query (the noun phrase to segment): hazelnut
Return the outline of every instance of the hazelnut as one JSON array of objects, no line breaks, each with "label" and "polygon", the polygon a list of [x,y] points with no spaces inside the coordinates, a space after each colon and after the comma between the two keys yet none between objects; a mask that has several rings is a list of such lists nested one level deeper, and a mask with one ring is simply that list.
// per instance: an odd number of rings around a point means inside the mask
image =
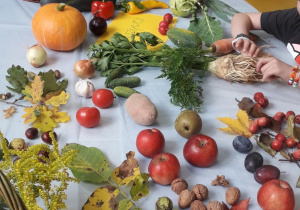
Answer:
[{"label": "hazelnut", "polygon": [[232,205],[232,206],[237,204],[240,198],[240,190],[236,187],[230,187],[226,190],[225,197],[227,204]]},{"label": "hazelnut", "polygon": [[223,205],[218,201],[210,201],[207,205],[207,210],[222,210],[223,209]]},{"label": "hazelnut", "polygon": [[188,184],[185,180],[181,178],[176,178],[178,179],[173,180],[171,184],[171,188],[173,192],[174,191],[177,194],[179,195],[182,191],[188,188]]},{"label": "hazelnut", "polygon": [[60,79],[61,78],[61,74],[59,70],[55,70],[54,73],[56,79]]},{"label": "hazelnut", "polygon": [[195,199],[195,193],[193,191],[186,189],[182,191],[179,195],[178,204],[180,208],[188,208]]},{"label": "hazelnut", "polygon": [[200,184],[196,184],[193,188],[192,190],[195,194],[196,195],[196,199],[201,201],[206,199],[208,195],[208,188],[204,185]]},{"label": "hazelnut", "polygon": [[193,210],[207,210],[204,204],[199,200],[194,200],[191,204],[190,209]]}]

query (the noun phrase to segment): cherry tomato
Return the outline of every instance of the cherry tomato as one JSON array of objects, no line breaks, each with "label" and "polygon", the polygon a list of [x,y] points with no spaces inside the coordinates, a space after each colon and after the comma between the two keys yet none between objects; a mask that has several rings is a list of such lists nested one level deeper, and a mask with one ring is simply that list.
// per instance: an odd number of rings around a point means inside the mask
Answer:
[{"label": "cherry tomato", "polygon": [[83,126],[87,128],[91,128],[96,126],[99,124],[101,117],[100,112],[97,108],[93,107],[83,107],[79,109],[76,114],[76,118],[78,122],[81,126]]},{"label": "cherry tomato", "polygon": [[276,151],[280,151],[283,147],[283,143],[284,144],[282,141],[278,140],[275,139],[272,143],[271,146],[272,149]]},{"label": "cherry tomato", "polygon": [[163,20],[169,23],[171,23],[173,19],[173,18],[172,14],[168,13],[166,13],[163,18]]},{"label": "cherry tomato", "polygon": [[279,140],[283,142],[284,144],[286,141],[287,140],[285,135],[281,133],[279,133],[275,136],[275,140]]},{"label": "cherry tomato", "polygon": [[288,138],[285,143],[287,147],[292,148],[296,146],[297,142],[292,138]]},{"label": "cherry tomato", "polygon": [[106,108],[112,105],[114,100],[114,96],[112,92],[113,91],[111,91],[107,89],[98,89],[93,93],[92,98],[92,100],[95,105],[100,108]]},{"label": "cherry tomato", "polygon": [[164,27],[168,28],[169,24],[168,22],[163,20],[164,21],[162,21],[159,23],[159,27]]},{"label": "cherry tomato", "polygon": [[162,26],[158,28],[159,33],[162,35],[166,35],[168,30],[168,28],[166,27],[162,27]]},{"label": "cherry tomato", "polygon": [[264,94],[261,92],[256,92],[254,95],[254,99],[257,103],[258,98],[264,98]]}]

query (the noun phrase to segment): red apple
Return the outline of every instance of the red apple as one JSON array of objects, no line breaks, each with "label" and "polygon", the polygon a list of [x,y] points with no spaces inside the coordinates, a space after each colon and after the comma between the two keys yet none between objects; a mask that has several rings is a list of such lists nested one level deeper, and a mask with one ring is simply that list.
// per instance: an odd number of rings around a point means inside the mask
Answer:
[{"label": "red apple", "polygon": [[155,155],[150,162],[148,167],[148,171],[153,181],[159,184],[164,185],[169,185],[175,179],[179,177],[180,173],[180,164],[176,156],[170,153],[161,153],[156,155]]},{"label": "red apple", "polygon": [[160,153],[164,151],[163,150],[165,145],[165,140],[163,135],[160,130],[156,129],[157,128],[154,128],[150,129],[146,129],[141,131],[138,135],[136,141],[136,145],[139,152],[146,157],[151,158]]},{"label": "red apple", "polygon": [[208,136],[201,134],[196,134],[188,139],[183,149],[183,154],[186,161],[195,166],[200,167],[206,167],[210,166],[215,163],[218,153],[218,148],[216,143],[215,140]]},{"label": "red apple", "polygon": [[257,197],[258,203],[262,209],[267,210],[293,210],[295,206],[295,199],[293,190],[290,185],[286,182],[282,180],[276,179],[274,179],[269,181],[262,185],[257,194]]}]

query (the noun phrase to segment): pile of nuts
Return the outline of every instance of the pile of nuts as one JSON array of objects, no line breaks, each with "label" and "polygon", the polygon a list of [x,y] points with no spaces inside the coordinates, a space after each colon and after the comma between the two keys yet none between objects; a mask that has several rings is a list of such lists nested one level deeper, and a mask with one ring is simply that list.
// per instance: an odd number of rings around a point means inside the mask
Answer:
[{"label": "pile of nuts", "polygon": [[[218,201],[211,201],[205,206],[203,202],[208,196],[208,189],[205,185],[201,184],[196,184],[190,191],[188,188],[188,184],[185,180],[181,178],[176,178],[171,184],[171,188],[175,193],[179,195],[178,206],[182,209],[190,207],[191,210],[219,210],[228,209],[227,205]],[[217,176],[217,178],[211,182],[213,186],[219,185],[227,188],[225,193],[225,197],[226,203],[232,206],[236,205],[240,199],[240,190],[236,187],[230,187],[228,182],[222,174],[222,176]]]}]

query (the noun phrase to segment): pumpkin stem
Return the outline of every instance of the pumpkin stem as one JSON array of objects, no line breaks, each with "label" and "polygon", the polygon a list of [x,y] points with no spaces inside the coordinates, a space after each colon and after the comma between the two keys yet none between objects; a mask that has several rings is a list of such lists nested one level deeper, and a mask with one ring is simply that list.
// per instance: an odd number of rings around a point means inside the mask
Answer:
[{"label": "pumpkin stem", "polygon": [[66,5],[65,3],[59,3],[57,6],[57,10],[59,11],[63,11]]}]

